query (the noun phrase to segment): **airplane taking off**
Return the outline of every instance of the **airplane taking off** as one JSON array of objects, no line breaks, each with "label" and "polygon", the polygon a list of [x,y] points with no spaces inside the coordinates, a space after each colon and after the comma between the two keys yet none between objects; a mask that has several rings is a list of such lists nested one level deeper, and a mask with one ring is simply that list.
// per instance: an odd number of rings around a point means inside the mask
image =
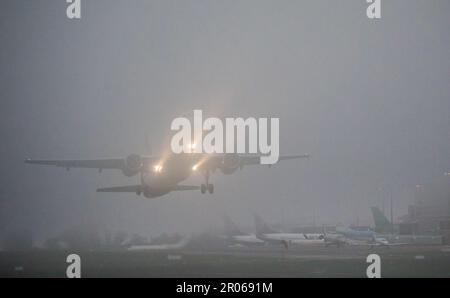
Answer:
[{"label": "airplane taking off", "polygon": [[268,243],[279,244],[284,245],[287,249],[291,244],[298,245],[315,245],[324,243],[324,236],[321,234],[313,234],[291,233],[284,233],[276,231],[267,225],[262,218],[258,215],[254,215],[255,226],[256,230],[256,236],[260,239]]},{"label": "airplane taking off", "polygon": [[[132,154],[125,158],[102,159],[88,160],[40,160],[26,159],[25,163],[29,164],[53,166],[65,168],[68,170],[72,168],[83,168],[98,169],[100,172],[105,169],[121,170],[124,175],[128,177],[140,175],[140,183],[135,185],[120,186],[96,189],[99,192],[115,192],[143,194],[146,198],[156,198],[174,191],[200,190],[203,195],[207,190],[211,195],[214,191],[214,185],[210,183],[209,179],[211,174],[218,170],[227,175],[232,174],[238,170],[250,165],[257,165],[261,164],[261,155],[255,154],[242,154],[230,153],[218,154],[188,153],[172,154],[173,153],[163,156],[141,156],[136,154]],[[199,186],[191,185],[180,185],[180,183],[196,173],[201,173],[205,179],[205,183]],[[304,158],[309,158],[309,155],[294,155],[280,156],[279,160],[286,160]]]}]

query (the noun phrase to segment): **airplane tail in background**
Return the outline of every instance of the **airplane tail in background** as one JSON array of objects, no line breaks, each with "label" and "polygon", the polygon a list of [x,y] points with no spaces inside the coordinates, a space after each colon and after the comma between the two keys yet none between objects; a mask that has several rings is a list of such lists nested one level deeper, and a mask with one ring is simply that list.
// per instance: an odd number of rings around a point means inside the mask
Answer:
[{"label": "airplane tail in background", "polygon": [[277,233],[279,232],[272,229],[272,228],[268,226],[260,216],[255,214],[254,217],[255,226],[256,230],[256,235],[268,234],[273,233]]},{"label": "airplane tail in background", "polygon": [[371,210],[373,217],[375,225],[375,231],[379,233],[387,232],[391,232],[392,230],[392,224],[378,207],[371,207]]},{"label": "airplane tail in background", "polygon": [[223,217],[224,223],[224,227],[225,235],[229,237],[236,236],[245,235],[230,218],[230,217],[226,215]]}]

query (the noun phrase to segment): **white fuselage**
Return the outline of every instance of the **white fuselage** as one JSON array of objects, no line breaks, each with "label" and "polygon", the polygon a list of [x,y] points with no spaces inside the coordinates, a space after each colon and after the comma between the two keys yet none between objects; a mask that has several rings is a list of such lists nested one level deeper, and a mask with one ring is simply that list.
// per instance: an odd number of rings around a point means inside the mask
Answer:
[{"label": "white fuselage", "polygon": [[149,198],[158,197],[163,195],[172,191],[173,187],[179,183],[189,178],[192,174],[192,165],[194,162],[190,156],[181,154],[182,155],[170,155],[165,161],[161,167],[161,171],[156,172],[151,170],[144,172],[142,176],[142,183],[144,195]]},{"label": "white fuselage", "polygon": [[300,245],[307,244],[317,244],[324,243],[324,239],[320,239],[320,234],[311,234],[307,235],[296,233],[269,233],[265,234],[258,235],[258,238],[267,242],[277,243],[296,244]]},{"label": "white fuselage", "polygon": [[253,234],[248,234],[250,235],[240,235],[232,236],[231,239],[233,242],[241,244],[260,245],[266,244],[265,243],[265,242],[257,237]]}]

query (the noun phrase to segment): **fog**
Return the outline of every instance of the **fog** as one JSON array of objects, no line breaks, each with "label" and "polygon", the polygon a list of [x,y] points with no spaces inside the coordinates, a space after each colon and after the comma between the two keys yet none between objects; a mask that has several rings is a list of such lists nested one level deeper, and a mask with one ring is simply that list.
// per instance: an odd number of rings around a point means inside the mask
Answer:
[{"label": "fog", "polygon": [[[253,213],[261,214],[268,222],[286,224],[372,224],[369,206],[386,204],[393,196],[395,217],[404,214],[412,201],[415,185],[426,183],[450,170],[450,2],[445,0],[421,1],[382,1],[382,19],[373,21],[366,18],[366,1],[275,1],[253,0],[240,1],[172,0],[150,1],[82,1],[82,20],[67,20],[65,1],[15,1],[0,2],[0,160],[0,236],[22,229],[32,230],[38,240],[78,225],[94,226],[146,235],[198,232],[221,226],[222,215],[227,214],[242,227],[253,228]],[[216,189],[214,195],[201,195],[199,191],[172,193],[152,201],[132,194],[96,194],[96,188],[137,183],[138,177],[125,178],[120,172],[73,169],[69,171],[52,167],[33,167],[23,163],[24,158],[91,158],[124,157],[131,153],[158,154],[166,141],[172,119],[195,109],[202,109],[208,116],[225,115],[235,117],[280,117],[280,154],[311,154],[311,159],[285,162],[273,167],[250,167],[229,176],[218,173],[212,177]],[[185,183],[201,184],[201,177],[193,177]]]}]

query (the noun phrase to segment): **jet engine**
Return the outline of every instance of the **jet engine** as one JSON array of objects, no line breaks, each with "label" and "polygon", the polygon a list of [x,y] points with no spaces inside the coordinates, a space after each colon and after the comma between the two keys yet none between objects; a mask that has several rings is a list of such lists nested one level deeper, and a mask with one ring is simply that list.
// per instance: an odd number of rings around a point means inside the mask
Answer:
[{"label": "jet engine", "polygon": [[239,155],[235,154],[225,154],[223,158],[222,162],[220,166],[220,169],[222,173],[227,175],[232,174],[238,169],[241,167],[241,161]]},{"label": "jet engine", "polygon": [[130,154],[124,161],[124,167],[122,171],[125,176],[130,177],[135,175],[139,173],[142,168],[143,164],[141,156],[140,156],[136,154]]}]

